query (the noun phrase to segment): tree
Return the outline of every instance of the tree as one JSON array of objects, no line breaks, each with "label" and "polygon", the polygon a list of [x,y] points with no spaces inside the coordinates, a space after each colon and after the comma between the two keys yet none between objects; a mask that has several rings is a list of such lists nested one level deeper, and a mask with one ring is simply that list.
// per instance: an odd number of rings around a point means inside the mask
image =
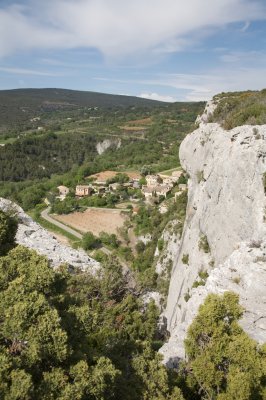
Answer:
[{"label": "tree", "polygon": [[238,301],[238,295],[231,292],[227,292],[222,296],[212,294],[207,297],[204,303],[200,308],[197,316],[194,320],[189,329],[187,338],[185,341],[185,347],[188,358],[188,363],[186,368],[188,372],[188,384],[204,398],[214,400],[256,400],[263,399],[263,382],[265,383],[266,376],[265,361],[265,354],[259,347],[256,342],[249,337],[239,325],[237,321],[243,315],[243,310]]},{"label": "tree", "polygon": [[161,360],[161,356],[150,348],[148,344],[145,345],[143,353],[137,357],[133,361],[133,368],[135,369],[136,373],[140,380],[140,385],[141,399],[146,400],[184,400],[184,399],[180,390],[178,387],[174,387],[172,392],[169,383],[169,378],[167,373],[167,369],[162,365]]},{"label": "tree", "polygon": [[15,246],[15,237],[18,225],[17,220],[12,214],[5,213],[4,211],[0,210],[0,256],[6,254],[11,248]]},{"label": "tree", "polygon": [[100,243],[100,240],[96,237],[90,232],[88,232],[84,234],[82,240],[82,246],[84,250],[90,250],[94,249],[98,247]]}]

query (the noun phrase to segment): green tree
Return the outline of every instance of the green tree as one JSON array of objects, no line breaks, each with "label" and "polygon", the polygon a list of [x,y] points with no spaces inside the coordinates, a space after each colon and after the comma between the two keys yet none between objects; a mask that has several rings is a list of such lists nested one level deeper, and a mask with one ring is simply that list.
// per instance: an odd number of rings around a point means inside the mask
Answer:
[{"label": "green tree", "polygon": [[17,229],[17,219],[11,214],[3,212],[5,211],[0,210],[0,256],[6,254],[11,248],[15,246],[15,237]]},{"label": "green tree", "polygon": [[140,390],[141,394],[140,398],[144,400],[184,400],[184,399],[180,390],[178,387],[173,388],[173,392],[170,388],[169,381],[169,377],[166,368],[162,365],[161,360],[161,356],[150,348],[147,343],[142,354],[134,358],[133,363],[133,367],[135,370],[140,382]]},{"label": "green tree", "polygon": [[204,399],[231,400],[255,400],[263,399],[263,387],[265,383],[266,374],[265,365],[265,354],[259,347],[256,342],[249,337],[239,325],[237,321],[243,315],[243,310],[238,301],[238,295],[231,292],[227,292],[222,296],[212,294],[207,297],[204,303],[200,308],[197,316],[194,320],[189,329],[185,345],[188,360],[187,370],[189,371],[188,378],[188,382],[189,386],[202,395]]},{"label": "green tree", "polygon": [[96,237],[94,236],[92,232],[88,232],[84,234],[82,240],[82,246],[84,250],[91,250],[98,247],[100,243],[100,240]]}]

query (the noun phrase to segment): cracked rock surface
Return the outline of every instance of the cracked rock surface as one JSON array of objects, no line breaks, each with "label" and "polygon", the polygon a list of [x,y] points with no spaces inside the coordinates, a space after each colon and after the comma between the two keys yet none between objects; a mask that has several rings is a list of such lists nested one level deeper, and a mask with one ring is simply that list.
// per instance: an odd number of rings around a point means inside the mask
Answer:
[{"label": "cracked rock surface", "polygon": [[[180,148],[180,158],[183,169],[189,173],[187,214],[178,255],[174,261],[165,315],[170,338],[160,351],[164,356],[165,363],[171,366],[176,359],[185,357],[183,343],[188,328],[197,313],[199,306],[209,293],[221,293],[231,290],[239,294],[241,303],[245,309],[241,323],[246,332],[253,338],[261,343],[266,341],[266,233],[265,210],[266,206],[263,175],[266,170],[266,125],[258,126],[242,126],[226,131],[217,124],[202,121],[200,127],[185,138]],[[200,271],[206,271],[209,275],[204,286],[192,287],[194,282],[198,280]],[[202,237],[207,239],[210,249],[206,252],[198,246]],[[184,254],[188,257],[188,263],[181,262]]]},{"label": "cracked rock surface", "polygon": [[16,237],[16,242],[30,249],[36,250],[40,254],[46,256],[54,267],[57,267],[62,264],[68,264],[69,266],[81,268],[83,270],[88,270],[94,273],[100,268],[100,264],[88,256],[85,251],[72,249],[71,247],[59,243],[55,237],[30,218],[20,207],[8,200],[0,198],[0,209],[7,211],[11,209],[15,211],[19,221]]}]

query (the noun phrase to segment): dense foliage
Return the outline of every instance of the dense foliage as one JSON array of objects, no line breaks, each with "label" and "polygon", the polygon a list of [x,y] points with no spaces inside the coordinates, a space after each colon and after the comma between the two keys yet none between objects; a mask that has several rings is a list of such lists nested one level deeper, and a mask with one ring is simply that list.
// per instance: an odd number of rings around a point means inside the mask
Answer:
[{"label": "dense foliage", "polygon": [[0,256],[4,255],[11,249],[15,246],[15,234],[17,230],[17,221],[15,215],[12,215],[12,212],[8,213],[6,213],[1,210],[0,211]]},{"label": "dense foliage", "polygon": [[75,134],[75,140],[71,134],[58,135],[54,134],[47,134],[40,137],[34,137],[21,139],[12,144],[8,144],[4,147],[0,147],[0,181],[17,181],[40,178],[49,177],[54,173],[63,173],[70,170],[74,164],[80,165],[87,161],[92,161],[96,154],[96,142],[94,137],[86,134]]},{"label": "dense foliage", "polygon": [[[159,347],[157,328],[158,310],[152,302],[144,308],[141,300],[130,292],[116,259],[109,259],[97,277],[85,272],[76,271],[70,274],[65,266],[55,271],[50,267],[46,258],[19,245],[0,258],[0,397],[6,400],[58,400],[96,400],[118,399],[125,400],[250,400],[265,399],[266,351],[247,336],[236,322],[243,315],[236,294],[226,293],[222,296],[210,295],[200,309],[198,315],[190,327],[185,345],[188,359],[179,372],[169,371],[161,364],[161,358],[155,350]],[[6,221],[0,220],[1,230]]]},{"label": "dense foliage", "polygon": [[176,389],[172,396],[165,367],[160,365],[160,359],[151,348],[155,346],[156,333],[157,309],[152,303],[144,310],[141,301],[128,290],[120,268],[115,260],[109,260],[99,277],[94,277],[88,273],[70,273],[63,267],[57,271],[51,269],[46,258],[32,251],[19,246],[0,259],[0,396],[4,399],[142,399],[181,399]]},{"label": "dense foliage", "polygon": [[261,125],[266,123],[266,89],[263,90],[259,92],[250,91],[242,92],[223,93],[214,97],[218,104],[210,120],[212,122],[220,122],[224,128],[228,130],[241,125]]},{"label": "dense foliage", "polygon": [[202,306],[200,306],[199,312],[189,329],[185,345],[188,361],[186,368],[188,372],[187,378],[187,382],[193,391],[197,391],[204,399],[231,400],[262,400],[266,398],[266,346],[259,347],[256,342],[249,337],[239,325],[237,321],[243,315],[243,309],[239,304],[237,295],[227,291],[223,296],[209,295]]}]

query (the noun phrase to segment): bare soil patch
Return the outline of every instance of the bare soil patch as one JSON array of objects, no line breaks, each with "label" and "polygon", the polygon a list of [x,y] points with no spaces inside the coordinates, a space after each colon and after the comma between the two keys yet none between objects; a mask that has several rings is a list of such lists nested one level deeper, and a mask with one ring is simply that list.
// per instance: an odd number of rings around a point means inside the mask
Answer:
[{"label": "bare soil patch", "polygon": [[126,123],[129,125],[138,125],[138,124],[142,125],[146,125],[146,124],[148,125],[152,123],[152,119],[149,117],[147,118],[140,119],[129,121]]},{"label": "bare soil patch", "polygon": [[137,133],[144,133],[142,132],[148,128],[144,126],[136,126],[126,125],[124,126],[119,126],[119,128],[125,131],[129,131]]},{"label": "bare soil patch", "polygon": [[63,223],[75,229],[84,233],[91,231],[94,235],[99,236],[100,232],[105,232],[109,234],[118,234],[117,229],[123,226],[124,223],[127,218],[128,217],[119,210],[101,209],[96,209],[90,208],[83,212],[76,212],[66,215],[53,215],[53,219],[54,218]]},{"label": "bare soil patch", "polygon": [[87,178],[94,178],[100,181],[105,181],[109,179],[114,178],[117,174],[121,173],[125,173],[126,174],[132,179],[140,179],[141,177],[140,173],[136,171],[112,171],[106,170],[108,171],[103,171],[93,175],[92,175]]}]

